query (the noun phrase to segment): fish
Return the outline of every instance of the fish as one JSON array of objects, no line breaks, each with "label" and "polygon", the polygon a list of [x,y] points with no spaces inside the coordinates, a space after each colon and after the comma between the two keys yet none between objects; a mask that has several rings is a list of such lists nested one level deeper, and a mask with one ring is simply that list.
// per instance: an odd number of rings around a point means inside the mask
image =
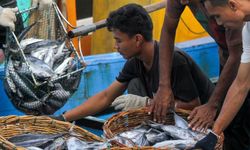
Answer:
[{"label": "fish", "polygon": [[61,58],[60,57],[65,55],[66,54],[62,51],[65,49],[65,44],[67,43],[63,42],[62,44],[57,47],[57,50],[54,56],[56,61],[57,59]]},{"label": "fish", "polygon": [[102,149],[106,149],[111,145],[103,142],[91,142],[83,141],[75,137],[71,137],[66,141],[67,145],[67,148],[71,150],[91,150]]},{"label": "fish", "polygon": [[[71,95],[76,91],[79,85],[81,78],[81,73],[82,71],[60,78],[61,76],[74,71],[79,68],[79,63],[74,60],[74,57],[70,57],[72,50],[68,48],[65,41],[57,40],[49,40],[34,38],[30,38],[24,39],[26,32],[29,32],[27,27],[27,31],[23,31],[23,34],[20,38],[20,45],[25,55],[26,63],[17,49],[13,45],[13,50],[19,53],[9,53],[11,57],[10,61],[7,61],[6,68],[6,74],[5,78],[4,83],[5,90],[8,96],[11,100],[15,107],[20,110],[26,112],[30,114],[50,114],[54,112],[63,106]],[[56,82],[61,86],[53,86]]]},{"label": "fish", "polygon": [[74,58],[73,57],[69,57],[65,59],[62,64],[59,65],[54,71],[55,73],[61,75],[68,69],[72,62]]},{"label": "fish", "polygon": [[194,141],[195,137],[191,132],[193,131],[185,129],[178,127],[177,127],[173,125],[163,125],[162,128],[163,131],[168,133],[171,136],[176,139],[183,139],[181,140],[193,139]]},{"label": "fish", "polygon": [[25,149],[30,150],[44,150],[38,147],[30,146],[32,147],[28,147]]},{"label": "fish", "polygon": [[152,146],[156,148],[167,149],[177,149],[182,150],[193,147],[196,143],[196,141],[192,140],[168,140],[161,142],[157,143],[154,145]]},{"label": "fish", "polygon": [[173,111],[175,123],[175,126],[185,129],[186,129],[190,128],[188,126],[188,122],[174,112]]},{"label": "fish", "polygon": [[11,78],[17,87],[22,93],[27,95],[35,99],[36,100],[38,100],[38,98],[32,90],[26,86],[26,85],[17,73],[15,72],[13,64],[11,59],[10,58],[8,62],[9,64],[9,73]]},{"label": "fish", "polygon": [[53,48],[49,48],[48,52],[45,54],[44,62],[47,64],[49,64],[47,65],[51,67],[49,68],[53,68],[54,59],[53,61],[54,57],[53,59],[54,55],[54,49]]},{"label": "fish", "polygon": [[58,41],[50,40],[42,40],[40,41],[34,42],[30,44],[26,45],[24,45],[25,47],[23,50],[25,54],[30,54],[31,52],[40,48],[45,48],[51,46],[56,46],[60,43]]},{"label": "fish", "polygon": [[[60,82],[63,87],[66,91],[71,91],[69,92],[74,93],[77,89],[79,85],[80,84],[82,71],[78,71],[78,72],[67,76],[67,77],[61,79]],[[67,73],[73,72],[73,71],[77,70],[78,66],[78,63],[74,62],[69,68],[67,71]]]},{"label": "fish", "polygon": [[[132,140],[135,145],[142,146],[148,146],[150,145],[148,139],[147,141],[146,132],[143,132],[135,130],[130,130],[132,131],[127,131],[120,134],[119,133],[119,137],[122,137],[127,138]],[[126,146],[130,146],[132,145],[128,145]]]},{"label": "fish", "polygon": [[31,147],[32,146],[41,148],[46,147],[48,143],[51,143],[57,138],[64,136],[67,133],[61,133],[57,134],[23,134],[12,137],[7,140],[9,141],[17,146],[27,147]]},{"label": "fish", "polygon": [[29,38],[21,40],[20,45],[22,49],[25,49],[27,45],[28,45],[38,42],[43,41],[43,39]]},{"label": "fish", "polygon": [[56,90],[52,91],[51,90],[51,95],[54,99],[63,101],[69,98],[70,94],[70,92],[69,91],[65,91],[61,85],[62,84],[56,83],[55,86]]},{"label": "fish", "polygon": [[16,87],[16,86],[13,81],[10,77],[9,70],[10,72],[10,67],[9,69],[10,65],[13,65],[10,63],[9,62],[6,66],[5,75],[5,79],[6,83],[11,91],[11,92],[16,93],[17,92]]},{"label": "fish", "polygon": [[43,149],[45,150],[67,150],[68,149],[67,146],[66,140],[62,137],[55,139],[52,144],[51,144],[48,146]]},{"label": "fish", "polygon": [[30,56],[31,57],[27,57],[27,60],[30,66],[31,71],[32,71],[36,78],[37,79],[41,81],[43,81],[47,80],[51,78],[55,75],[55,73],[47,64],[40,60],[34,57]]},{"label": "fish", "polygon": [[150,144],[151,145],[153,145],[160,142],[167,140],[172,140],[172,136],[171,138],[167,133],[161,132],[152,128],[149,133],[146,134],[146,137]]}]

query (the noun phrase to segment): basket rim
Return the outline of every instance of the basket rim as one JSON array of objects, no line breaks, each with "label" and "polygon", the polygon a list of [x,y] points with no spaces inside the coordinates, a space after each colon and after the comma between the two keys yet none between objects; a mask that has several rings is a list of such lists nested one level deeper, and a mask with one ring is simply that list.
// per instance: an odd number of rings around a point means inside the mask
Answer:
[{"label": "basket rim", "polygon": [[[68,131],[65,129],[72,130],[77,133],[78,132],[82,137],[86,137],[92,139],[90,140],[102,142],[105,141],[100,137],[80,127],[69,122],[65,122],[56,120],[51,118],[48,116],[37,116],[27,115],[23,116],[9,115],[11,116],[6,116],[0,117],[0,130],[1,128],[0,137],[0,147],[3,147],[7,149],[24,149],[26,148],[16,146],[12,143],[7,140],[6,137],[3,136],[4,132],[4,129],[10,128],[14,126],[19,127],[24,125],[28,125],[34,127],[39,127],[39,123],[40,124],[44,123],[48,126],[44,127],[44,126],[40,126],[39,130],[42,127],[44,128],[44,132],[46,132],[45,130],[46,128],[51,129],[55,129],[56,127],[59,131],[59,128],[63,130]],[[22,132],[25,133],[26,131],[20,131],[22,135]],[[15,135],[19,135],[21,134],[17,134]]]},{"label": "basket rim", "polygon": [[[149,108],[147,107],[142,107],[144,108],[134,109],[133,109],[126,111],[121,112],[114,115],[105,122],[103,126],[103,132],[106,138],[110,139],[110,138],[114,137],[115,134],[113,133],[109,127],[109,126],[113,121],[114,123],[116,119],[122,117],[130,115],[128,114],[139,113],[147,113],[145,114],[149,116],[148,112],[149,110]],[[222,133],[219,138],[217,144],[215,148],[217,150],[221,150],[223,146],[224,136],[224,134]],[[190,110],[180,109],[175,109],[175,112],[178,113],[183,114],[186,118],[191,112]],[[117,145],[125,146],[127,146],[123,144],[118,142],[119,141],[113,141],[113,143]],[[153,146],[152,148],[154,149]]]}]

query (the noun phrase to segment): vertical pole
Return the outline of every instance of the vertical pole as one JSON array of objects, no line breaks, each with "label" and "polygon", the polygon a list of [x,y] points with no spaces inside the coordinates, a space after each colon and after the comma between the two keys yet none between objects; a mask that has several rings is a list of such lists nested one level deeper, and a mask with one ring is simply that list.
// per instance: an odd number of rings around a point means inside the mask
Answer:
[{"label": "vertical pole", "polygon": [[[66,4],[67,17],[69,18],[67,18],[70,23],[74,26],[76,26],[77,17],[76,14],[76,0],[61,0],[63,5],[65,3],[62,1],[66,1],[65,5]],[[79,49],[78,46],[78,42],[77,38],[74,38],[73,41],[73,43],[77,50]],[[68,31],[71,30],[72,30],[69,26]]]}]

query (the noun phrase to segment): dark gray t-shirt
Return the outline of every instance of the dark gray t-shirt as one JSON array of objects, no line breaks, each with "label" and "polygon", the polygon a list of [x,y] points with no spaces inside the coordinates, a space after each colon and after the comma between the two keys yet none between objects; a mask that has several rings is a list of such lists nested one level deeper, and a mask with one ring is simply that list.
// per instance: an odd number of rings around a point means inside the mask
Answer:
[{"label": "dark gray t-shirt", "polygon": [[[188,102],[198,97],[201,99],[201,103],[203,104],[207,102],[214,88],[213,84],[208,78],[199,68],[191,58],[185,53],[177,48],[176,48],[174,52],[173,63],[172,67],[171,82],[173,93],[175,97],[185,102]],[[159,47],[157,42],[155,42],[154,55],[153,65],[149,71],[146,71],[142,61],[134,57],[127,61],[119,75],[116,79],[120,82],[124,83],[128,83],[134,78],[140,78],[144,85],[148,96],[152,99],[154,92],[155,94],[157,90],[159,85]]]}]

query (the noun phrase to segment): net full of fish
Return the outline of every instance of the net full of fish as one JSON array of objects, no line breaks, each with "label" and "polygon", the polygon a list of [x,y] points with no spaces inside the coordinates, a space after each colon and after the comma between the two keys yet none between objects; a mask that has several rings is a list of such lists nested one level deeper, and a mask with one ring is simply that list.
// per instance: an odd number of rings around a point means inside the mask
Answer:
[{"label": "net full of fish", "polygon": [[95,149],[105,149],[111,146],[111,144],[103,142],[81,140],[79,137],[81,137],[81,136],[74,133],[68,133],[48,134],[37,134],[39,133],[34,134],[28,133],[30,134],[23,134],[12,137],[7,140],[12,143],[16,146],[24,147],[28,150],[71,150],[90,149],[88,150]]},{"label": "net full of fish", "polygon": [[[19,51],[16,49],[10,49],[10,53],[8,59],[6,63],[5,71],[6,73],[4,83],[5,90],[7,94],[16,108],[28,114],[39,115],[44,115],[52,114],[64,105],[68,99],[78,88],[81,76],[81,71],[66,77],[58,80],[53,80],[64,75],[75,71],[81,67],[80,63],[73,57],[71,57],[72,51],[67,45],[64,40],[49,40],[30,38],[26,38],[28,39],[21,40],[20,44],[26,57],[28,63],[30,67],[29,68],[27,64],[22,58]],[[37,82],[42,85],[38,86],[34,83],[32,76],[32,72]]]},{"label": "net full of fish", "polygon": [[130,147],[137,146],[152,146],[156,148],[163,148],[180,150],[189,148],[193,147],[198,140],[200,140],[205,137],[206,134],[188,129],[187,123],[179,116],[175,116],[175,125],[169,125],[159,124],[152,121],[148,121],[144,122],[140,125],[133,128],[132,129],[118,134],[112,139],[110,140],[115,140],[125,145]]}]

